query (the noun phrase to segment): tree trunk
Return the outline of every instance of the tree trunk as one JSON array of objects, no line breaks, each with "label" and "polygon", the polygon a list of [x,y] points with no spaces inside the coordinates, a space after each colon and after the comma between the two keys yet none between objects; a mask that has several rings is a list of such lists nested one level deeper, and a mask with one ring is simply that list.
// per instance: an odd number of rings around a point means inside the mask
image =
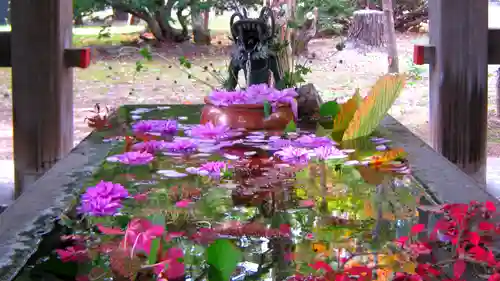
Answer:
[{"label": "tree trunk", "polygon": [[392,0],[382,0],[383,10],[385,21],[384,21],[387,44],[388,60],[388,73],[399,73],[399,60],[397,50],[396,36],[395,34],[393,9]]},{"label": "tree trunk", "polygon": [[130,7],[119,2],[112,2],[113,8],[120,11],[128,13],[135,17],[145,21],[150,31],[159,42],[182,42],[188,40],[186,19],[182,15],[182,9],[177,10],[177,17],[183,29],[181,32],[170,25],[167,19],[170,17],[173,7],[178,0],[169,0],[164,7],[152,15],[148,12],[134,9],[131,9]]},{"label": "tree trunk", "polygon": [[205,23],[203,15],[202,17],[202,12],[197,8],[198,3],[199,2],[195,1],[194,2],[191,6],[191,17],[192,27],[193,39],[195,44],[204,45],[209,45],[211,41],[210,35],[208,29],[205,29]]},{"label": "tree trunk", "polygon": [[311,39],[316,35],[317,31],[318,8],[314,8],[312,12],[309,12],[306,16],[306,20],[300,28],[297,33],[296,37],[293,51],[294,55],[300,55],[308,52],[308,44]]},{"label": "tree trunk", "polygon": [[366,10],[359,10],[354,12],[353,17],[353,22],[348,33],[348,37],[347,41],[352,44],[356,47],[366,45],[364,46],[379,47],[384,46],[384,12],[376,10],[364,9]]},{"label": "tree trunk", "polygon": [[128,13],[115,9],[113,9],[114,17],[115,20],[120,21],[128,21],[129,15]]},{"label": "tree trunk", "polygon": [[77,15],[79,16],[75,16],[74,23],[75,26],[81,26],[85,23],[83,21],[83,16],[81,15]]},{"label": "tree trunk", "polygon": [[497,118],[500,118],[500,68],[498,68],[497,71],[496,91],[496,112]]}]

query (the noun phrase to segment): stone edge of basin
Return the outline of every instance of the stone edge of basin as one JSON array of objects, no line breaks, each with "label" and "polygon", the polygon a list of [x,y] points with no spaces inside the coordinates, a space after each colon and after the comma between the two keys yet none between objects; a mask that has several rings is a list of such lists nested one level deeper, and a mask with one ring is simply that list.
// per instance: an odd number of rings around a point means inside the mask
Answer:
[{"label": "stone edge of basin", "polygon": [[68,210],[74,200],[84,184],[99,166],[112,147],[112,143],[104,143],[95,141],[98,137],[93,133],[76,146],[71,152],[54,166],[28,189],[0,215],[0,281],[12,281],[28,260],[36,251],[43,235],[53,230],[55,219]]},{"label": "stone edge of basin", "polygon": [[[42,236],[53,229],[55,219],[68,209],[86,181],[100,165],[112,148],[112,143],[97,142],[98,136],[91,134],[43,176],[28,190],[24,193],[6,210],[0,216],[0,281],[8,281],[13,280],[31,256],[37,249]],[[397,146],[403,147],[409,154],[408,158],[412,167],[414,177],[423,185],[432,192],[439,202],[468,202],[473,199],[480,201],[495,200],[493,196],[489,194],[475,181],[461,171],[454,165],[436,152],[389,115],[382,123],[380,127],[381,136],[389,139]],[[141,108],[149,105],[140,105]]]},{"label": "stone edge of basin", "polygon": [[387,116],[380,125],[379,132],[383,137],[392,141],[393,146],[404,148],[408,154],[407,158],[411,166],[413,177],[421,184],[440,202],[469,203],[472,199],[481,202],[490,201],[494,202],[499,206],[498,200],[492,195],[486,191],[485,187],[459,169],[459,168],[434,150],[422,140],[391,116]]}]

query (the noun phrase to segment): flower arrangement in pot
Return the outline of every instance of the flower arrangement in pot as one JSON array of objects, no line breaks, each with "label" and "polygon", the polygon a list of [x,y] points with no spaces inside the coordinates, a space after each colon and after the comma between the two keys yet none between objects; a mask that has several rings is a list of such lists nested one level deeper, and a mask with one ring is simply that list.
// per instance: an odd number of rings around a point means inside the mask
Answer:
[{"label": "flower arrangement in pot", "polygon": [[270,87],[266,84],[250,85],[246,90],[226,91],[228,90],[213,90],[205,99],[205,105],[202,112],[201,119],[201,123],[205,124],[210,122],[216,125],[224,125],[234,129],[259,130],[284,130],[288,124],[297,120],[297,92],[291,88],[280,90]]}]

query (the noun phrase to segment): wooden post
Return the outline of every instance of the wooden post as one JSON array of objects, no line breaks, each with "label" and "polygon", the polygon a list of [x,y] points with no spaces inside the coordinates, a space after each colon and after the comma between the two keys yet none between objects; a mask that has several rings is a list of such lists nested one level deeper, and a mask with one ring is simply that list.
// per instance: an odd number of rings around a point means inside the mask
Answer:
[{"label": "wooden post", "polygon": [[431,137],[434,148],[464,171],[480,182],[485,183],[487,116],[488,36],[488,0],[429,0],[430,31],[430,44],[435,47],[435,58],[430,65],[430,115]]},{"label": "wooden post", "polygon": [[64,61],[64,49],[71,47],[72,37],[72,0],[16,0],[11,2],[11,22],[12,26],[11,45],[13,105],[15,179],[16,183],[15,190],[17,195],[72,149],[73,145],[73,71]]}]

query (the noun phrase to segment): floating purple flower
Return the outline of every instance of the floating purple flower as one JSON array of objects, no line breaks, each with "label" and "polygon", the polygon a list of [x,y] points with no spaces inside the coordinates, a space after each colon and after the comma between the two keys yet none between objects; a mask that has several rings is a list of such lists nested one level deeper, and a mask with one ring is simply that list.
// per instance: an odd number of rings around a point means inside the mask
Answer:
[{"label": "floating purple flower", "polygon": [[141,120],[132,125],[132,129],[135,134],[148,133],[155,133],[163,135],[172,135],[176,133],[178,129],[178,124],[176,120]]},{"label": "floating purple flower", "polygon": [[154,140],[149,140],[151,141],[146,141],[137,143],[132,146],[132,150],[137,151],[147,152],[153,154],[166,149],[166,144],[168,144],[164,141]]},{"label": "floating purple flower", "polygon": [[80,213],[92,216],[100,217],[107,216],[111,216],[115,215],[122,206],[121,202],[112,200],[109,198],[97,198],[90,201],[82,201],[80,207],[77,209]]},{"label": "floating purple flower", "polygon": [[257,84],[249,86],[246,90],[247,96],[250,102],[255,104],[259,104],[264,102],[262,101],[268,100],[269,95],[274,92],[277,92],[277,90],[269,87],[268,85],[264,83],[265,84]]},{"label": "floating purple flower", "polygon": [[198,142],[192,139],[175,139],[172,143],[167,143],[165,147],[167,148],[169,152],[178,153],[191,153],[196,151],[198,146]]},{"label": "floating purple flower", "polygon": [[227,169],[228,168],[226,163],[222,161],[211,161],[201,165],[199,168],[191,167],[186,168],[186,172],[193,174],[197,174],[201,176],[208,176],[214,178],[220,178]]},{"label": "floating purple flower", "polygon": [[371,140],[374,144],[379,145],[385,144],[391,142],[390,140],[382,138],[376,137],[372,137]]},{"label": "floating purple flower", "polygon": [[315,148],[323,146],[331,146],[335,145],[335,142],[327,137],[317,137],[314,135],[302,135],[301,137],[297,138],[294,142],[296,146],[307,148]]},{"label": "floating purple flower", "polygon": [[108,197],[114,200],[117,199],[123,199],[128,197],[129,195],[128,191],[126,190],[124,186],[118,183],[108,182],[102,180],[94,186],[87,188],[85,192],[82,196],[82,200],[87,200],[85,199],[100,197]]},{"label": "floating purple flower", "polygon": [[274,153],[274,155],[278,156],[283,162],[291,164],[307,164],[310,158],[309,150],[302,148],[292,147],[294,146],[288,146],[279,151]]},{"label": "floating purple flower", "polygon": [[218,140],[220,140],[229,137],[231,134],[230,128],[228,126],[220,125],[214,125],[214,124],[210,122],[205,124],[195,126],[191,128],[191,129],[188,133],[191,137],[203,139]]},{"label": "floating purple flower", "polygon": [[81,197],[81,204],[78,210],[82,213],[94,216],[104,216],[113,215],[122,207],[121,200],[127,198],[129,195],[128,191],[120,184],[109,182],[101,181],[95,186],[89,187]]},{"label": "floating purple flower", "polygon": [[153,154],[147,152],[133,151],[131,152],[126,152],[122,154],[116,155],[109,158],[108,157],[108,161],[115,161],[119,162],[123,164],[135,166],[148,164],[154,160],[154,158]]},{"label": "floating purple flower", "polygon": [[277,150],[281,149],[285,147],[292,146],[293,144],[293,142],[292,141],[288,139],[277,138],[273,138],[269,140],[269,145],[273,150]]},{"label": "floating purple flower", "polygon": [[333,146],[322,146],[314,149],[314,155],[315,153],[317,159],[321,160],[336,159],[346,158],[347,156],[345,153]]},{"label": "floating purple flower", "polygon": [[246,104],[250,101],[249,100],[247,96],[247,93],[243,91],[230,91],[218,90],[214,90],[209,96],[210,101],[215,105],[218,106],[227,106],[235,104]]}]

